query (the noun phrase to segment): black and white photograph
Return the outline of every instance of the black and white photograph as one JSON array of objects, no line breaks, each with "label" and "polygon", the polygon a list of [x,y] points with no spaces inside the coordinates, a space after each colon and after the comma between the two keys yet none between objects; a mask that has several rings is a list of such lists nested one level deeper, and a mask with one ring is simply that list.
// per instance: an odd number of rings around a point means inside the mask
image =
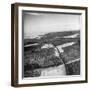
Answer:
[{"label": "black and white photograph", "polygon": [[79,14],[58,13],[56,13],[38,12],[23,11],[22,13],[23,17],[24,43],[24,77],[36,77],[53,76],[57,77],[58,76],[75,75],[80,75],[80,60],[81,62],[80,55],[80,40],[81,18],[80,20],[81,15]]},{"label": "black and white photograph", "polygon": [[87,82],[87,9],[86,7],[82,7],[60,6],[51,5],[23,4],[15,4],[17,5],[13,7],[15,11],[13,15],[15,14],[13,21],[13,26],[12,26],[15,33],[11,36],[15,39],[12,40],[14,40],[12,44],[14,49],[14,53],[14,57],[11,57],[15,60],[13,61],[12,62],[12,70],[14,73],[12,72],[12,76],[17,85],[25,86],[26,85],[50,85],[68,83],[78,83]]}]

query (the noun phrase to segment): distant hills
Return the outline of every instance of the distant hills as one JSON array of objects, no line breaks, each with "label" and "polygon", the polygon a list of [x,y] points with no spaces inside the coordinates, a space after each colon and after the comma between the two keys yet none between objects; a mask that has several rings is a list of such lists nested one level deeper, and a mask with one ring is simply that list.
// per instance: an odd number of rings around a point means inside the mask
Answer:
[{"label": "distant hills", "polygon": [[[45,43],[51,43],[55,45],[55,46],[59,45],[69,42],[77,41],[76,42],[80,39],[80,31],[79,30],[77,31],[70,31],[56,32],[51,32],[41,36],[38,40],[38,38],[26,39],[24,41],[24,45],[32,44],[36,43],[40,44]],[[78,34],[77,37],[73,38],[65,38],[65,36],[76,35],[74,34]]]}]

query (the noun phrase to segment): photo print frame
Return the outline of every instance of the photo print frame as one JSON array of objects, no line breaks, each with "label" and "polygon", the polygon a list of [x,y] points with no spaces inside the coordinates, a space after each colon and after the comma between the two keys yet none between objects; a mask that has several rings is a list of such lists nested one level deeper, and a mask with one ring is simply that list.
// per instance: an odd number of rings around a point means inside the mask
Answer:
[{"label": "photo print frame", "polygon": [[11,5],[11,85],[15,87],[28,86],[52,85],[60,84],[85,83],[87,82],[87,7],[75,6],[52,5],[22,3],[16,3]]}]

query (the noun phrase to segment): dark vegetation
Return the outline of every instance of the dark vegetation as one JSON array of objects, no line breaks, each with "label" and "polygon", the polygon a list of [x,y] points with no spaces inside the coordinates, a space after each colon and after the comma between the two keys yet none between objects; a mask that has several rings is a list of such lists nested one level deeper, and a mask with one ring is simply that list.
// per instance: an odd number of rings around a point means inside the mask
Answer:
[{"label": "dark vegetation", "polygon": [[[40,68],[45,68],[61,65],[64,63],[68,63],[68,61],[74,60],[78,58],[80,58],[80,31],[69,31],[67,32],[54,32],[46,34],[40,37],[42,38],[38,39],[37,38],[31,39],[25,39],[24,41],[24,45],[33,44],[38,43],[38,45],[33,45],[29,47],[24,47],[24,77],[37,77],[41,75],[41,71]],[[64,50],[63,54],[62,52],[61,55],[63,57],[56,57],[55,54],[55,49],[53,48],[41,49],[41,46],[47,43],[47,44],[51,43],[52,44],[56,47],[56,46],[61,45],[65,43],[69,43],[67,42],[75,42],[75,44],[74,45],[63,48]],[[78,62],[69,63],[71,64],[66,64],[67,75],[79,75],[80,73],[80,61],[76,61]],[[64,38],[64,36],[73,35],[78,33],[79,35],[75,38]],[[64,62],[61,61],[64,60]]]},{"label": "dark vegetation", "polygon": [[67,75],[80,75],[80,61],[78,61],[68,64],[66,64],[67,68],[66,67],[67,71]]}]

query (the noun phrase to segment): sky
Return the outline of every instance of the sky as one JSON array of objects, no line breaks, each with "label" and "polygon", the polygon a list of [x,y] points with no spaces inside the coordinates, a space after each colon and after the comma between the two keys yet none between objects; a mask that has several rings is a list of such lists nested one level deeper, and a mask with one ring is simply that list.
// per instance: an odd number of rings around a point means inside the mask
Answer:
[{"label": "sky", "polygon": [[68,31],[73,30],[71,31],[76,30],[80,30],[80,15],[68,14],[54,14],[48,13],[50,14],[44,13],[38,13],[24,12],[23,17],[24,32],[24,38],[34,38],[40,36],[38,35],[43,35],[50,32],[55,32]]}]

